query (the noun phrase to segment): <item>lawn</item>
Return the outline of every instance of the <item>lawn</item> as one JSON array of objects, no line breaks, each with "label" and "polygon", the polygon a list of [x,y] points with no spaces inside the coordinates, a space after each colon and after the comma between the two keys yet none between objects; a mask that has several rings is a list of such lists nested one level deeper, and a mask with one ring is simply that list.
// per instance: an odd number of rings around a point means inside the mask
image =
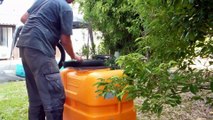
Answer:
[{"label": "lawn", "polygon": [[0,120],[27,120],[28,99],[27,96],[25,85],[24,81],[19,81],[21,82],[12,82],[1,84],[0,85]]}]

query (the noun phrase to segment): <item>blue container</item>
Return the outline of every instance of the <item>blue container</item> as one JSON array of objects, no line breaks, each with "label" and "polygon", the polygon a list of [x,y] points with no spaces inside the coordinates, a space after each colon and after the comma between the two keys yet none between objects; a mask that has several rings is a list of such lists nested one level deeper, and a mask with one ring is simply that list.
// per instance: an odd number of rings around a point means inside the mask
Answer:
[{"label": "blue container", "polygon": [[20,77],[25,77],[25,72],[22,64],[17,64],[16,67],[16,75]]}]

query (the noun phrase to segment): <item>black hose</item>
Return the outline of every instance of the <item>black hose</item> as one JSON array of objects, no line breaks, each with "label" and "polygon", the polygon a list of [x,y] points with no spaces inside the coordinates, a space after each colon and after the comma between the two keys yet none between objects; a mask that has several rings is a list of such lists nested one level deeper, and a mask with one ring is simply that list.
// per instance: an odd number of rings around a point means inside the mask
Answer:
[{"label": "black hose", "polygon": [[59,50],[61,54],[60,60],[58,64],[58,67],[61,68],[64,66],[65,56],[65,52],[63,46],[59,43],[58,42],[57,47]]}]

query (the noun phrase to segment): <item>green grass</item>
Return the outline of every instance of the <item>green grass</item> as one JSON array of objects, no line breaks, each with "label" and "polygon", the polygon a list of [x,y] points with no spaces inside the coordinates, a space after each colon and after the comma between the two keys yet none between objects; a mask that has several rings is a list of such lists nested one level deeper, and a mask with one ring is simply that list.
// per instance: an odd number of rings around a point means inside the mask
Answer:
[{"label": "green grass", "polygon": [[28,103],[28,99],[26,89],[24,80],[20,82],[12,82],[8,83],[0,84],[0,120],[27,120]]}]

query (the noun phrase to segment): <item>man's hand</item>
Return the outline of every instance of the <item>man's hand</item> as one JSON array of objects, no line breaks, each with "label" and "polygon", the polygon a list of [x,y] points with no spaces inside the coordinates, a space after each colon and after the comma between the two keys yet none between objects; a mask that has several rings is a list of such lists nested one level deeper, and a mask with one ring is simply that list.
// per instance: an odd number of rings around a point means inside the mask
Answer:
[{"label": "man's hand", "polygon": [[72,42],[70,36],[71,35],[66,35],[62,34],[61,37],[61,43],[64,48],[71,58],[72,59],[74,59],[80,62],[84,61],[83,60],[82,58],[74,53]]},{"label": "man's hand", "polygon": [[84,61],[83,60],[81,56],[75,55],[74,59],[80,62]]}]

